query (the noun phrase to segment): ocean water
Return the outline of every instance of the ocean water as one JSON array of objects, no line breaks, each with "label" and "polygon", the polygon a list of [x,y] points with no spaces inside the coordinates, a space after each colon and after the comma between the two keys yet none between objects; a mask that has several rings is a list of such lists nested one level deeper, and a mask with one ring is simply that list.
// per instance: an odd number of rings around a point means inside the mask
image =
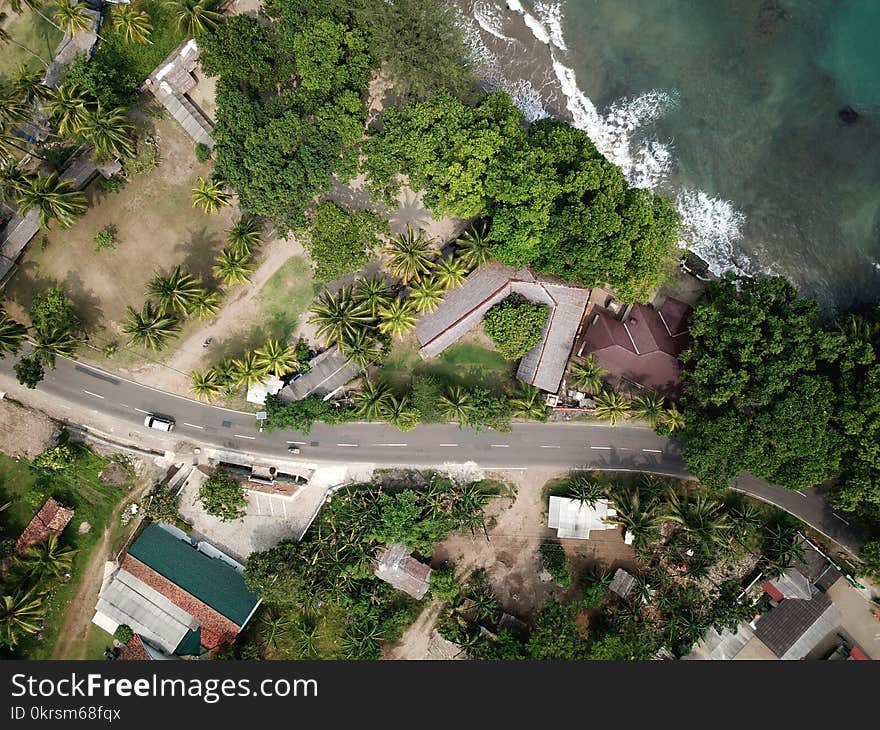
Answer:
[{"label": "ocean water", "polygon": [[[510,91],[531,120],[546,115],[563,116],[589,133],[602,151],[623,168],[630,182],[675,196],[686,225],[685,240],[719,272],[726,270],[787,275],[804,294],[817,297],[829,313],[880,298],[880,0],[563,0],[559,3],[524,0],[461,0],[458,4],[467,23],[474,57],[489,85]],[[836,112],[848,104],[860,114],[856,124],[841,125]]]}]

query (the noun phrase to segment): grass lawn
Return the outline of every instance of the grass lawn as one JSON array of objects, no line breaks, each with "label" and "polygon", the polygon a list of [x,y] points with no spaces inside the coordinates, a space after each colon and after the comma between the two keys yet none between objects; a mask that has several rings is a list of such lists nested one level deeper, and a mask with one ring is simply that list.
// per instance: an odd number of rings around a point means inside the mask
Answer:
[{"label": "grass lawn", "polygon": [[[24,6],[20,16],[6,22],[5,29],[14,41],[25,46],[46,61],[51,62],[55,49],[62,39],[62,33],[39,15]],[[44,68],[46,66],[25,50],[12,43],[0,45],[0,75],[8,78],[14,75],[22,64],[31,70]],[[12,19],[12,14],[8,2],[1,2],[0,12],[6,12]],[[45,14],[50,14],[44,9]]]},{"label": "grass lawn", "polygon": [[419,356],[417,343],[413,339],[395,341],[391,353],[378,372],[378,377],[397,390],[405,391],[415,374],[433,374],[444,382],[471,387],[480,385],[500,395],[511,382],[515,373],[515,363],[504,359],[499,353],[476,342],[460,342],[446,349],[436,358],[426,361]]},{"label": "grass lawn", "polygon": [[[4,539],[17,537],[50,495],[75,510],[74,516],[62,535],[62,542],[77,549],[72,571],[73,578],[69,582],[59,584],[49,593],[43,638],[29,637],[20,642],[15,655],[32,659],[45,659],[51,656],[65,613],[78,586],[78,577],[89,562],[113,510],[129,491],[133,477],[122,487],[109,486],[102,483],[99,477],[101,470],[111,461],[77,444],[81,450],[76,461],[61,473],[39,473],[30,468],[27,462],[0,454],[0,502],[12,501],[10,508],[0,513],[0,526]],[[92,527],[82,535],[78,528],[85,521]]]}]

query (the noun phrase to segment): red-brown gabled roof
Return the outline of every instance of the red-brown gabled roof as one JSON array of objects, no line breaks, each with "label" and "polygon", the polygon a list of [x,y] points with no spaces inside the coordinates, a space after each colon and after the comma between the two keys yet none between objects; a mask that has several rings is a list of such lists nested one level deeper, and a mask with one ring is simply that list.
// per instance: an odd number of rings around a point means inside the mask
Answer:
[{"label": "red-brown gabled roof", "polygon": [[34,518],[29,523],[16,542],[16,548],[19,552],[29,547],[45,540],[52,534],[60,534],[73,517],[74,510],[63,506],[53,498],[49,498]]},{"label": "red-brown gabled roof", "polygon": [[128,661],[147,660],[151,660],[152,658],[144,646],[139,636],[135,633],[122,649],[117,657],[117,660]]},{"label": "red-brown gabled roof", "polygon": [[857,645],[853,645],[853,646],[850,652],[850,658],[854,660],[870,660],[870,657],[865,654]]},{"label": "red-brown gabled roof", "polygon": [[780,602],[784,600],[784,596],[780,590],[769,581],[766,581],[761,584],[762,589],[773,601]]}]

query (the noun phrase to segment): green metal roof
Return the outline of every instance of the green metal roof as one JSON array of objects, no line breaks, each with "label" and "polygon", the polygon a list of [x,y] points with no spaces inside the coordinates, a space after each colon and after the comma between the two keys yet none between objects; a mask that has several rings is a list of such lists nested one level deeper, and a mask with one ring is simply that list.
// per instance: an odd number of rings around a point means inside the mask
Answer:
[{"label": "green metal roof", "polygon": [[238,625],[242,626],[258,603],[258,596],[247,589],[242,575],[219,559],[210,558],[193,547],[160,527],[155,523],[151,523],[144,530],[128,551],[132,556]]},{"label": "green metal roof", "polygon": [[175,654],[181,656],[198,656],[202,654],[201,641],[201,633],[200,629],[195,629],[187,632],[175,650]]}]

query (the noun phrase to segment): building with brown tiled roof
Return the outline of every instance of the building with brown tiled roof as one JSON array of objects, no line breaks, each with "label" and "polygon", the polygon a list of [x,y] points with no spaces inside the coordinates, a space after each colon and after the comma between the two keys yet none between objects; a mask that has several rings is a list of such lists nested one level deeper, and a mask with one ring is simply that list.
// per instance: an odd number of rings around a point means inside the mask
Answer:
[{"label": "building with brown tiled roof", "polygon": [[488,310],[512,294],[519,294],[529,301],[548,306],[549,314],[540,342],[522,358],[517,373],[519,379],[550,393],[557,393],[589,299],[589,289],[570,286],[551,277],[538,275],[527,269],[517,270],[496,262],[491,262],[471,273],[462,285],[448,292],[447,297],[435,311],[422,316],[414,332],[421,346],[420,353],[423,357],[434,357],[462,337],[481,321]]},{"label": "building with brown tiled roof", "polygon": [[139,636],[136,633],[125,645],[115,659],[123,661],[137,661],[152,660],[152,657]]},{"label": "building with brown tiled roof", "polygon": [[53,498],[49,498],[33,519],[29,523],[16,542],[16,550],[20,552],[29,547],[45,540],[52,534],[60,535],[74,515],[74,510],[63,506]]},{"label": "building with brown tiled roof", "polygon": [[412,557],[405,545],[401,543],[395,543],[377,552],[377,563],[373,573],[380,579],[388,583],[397,589],[405,592],[414,598],[420,599],[425,596],[429,588],[431,568]]},{"label": "building with brown tiled roof", "polygon": [[606,378],[614,387],[626,382],[655,390],[665,395],[676,395],[681,389],[681,368],[678,357],[692,342],[686,322],[693,310],[688,304],[668,297],[659,308],[642,304],[635,304],[621,321],[604,311],[599,311],[593,318],[578,351],[579,356],[592,356],[596,362],[608,372]]},{"label": "building with brown tiled roof", "polygon": [[106,578],[99,597],[93,622],[112,634],[122,624],[129,626],[147,646],[147,651],[158,650],[157,656],[199,656],[232,642],[253,615],[261,600],[245,586],[242,566],[206,542],[193,543],[186,534],[171,526],[152,523],[146,527]]}]

